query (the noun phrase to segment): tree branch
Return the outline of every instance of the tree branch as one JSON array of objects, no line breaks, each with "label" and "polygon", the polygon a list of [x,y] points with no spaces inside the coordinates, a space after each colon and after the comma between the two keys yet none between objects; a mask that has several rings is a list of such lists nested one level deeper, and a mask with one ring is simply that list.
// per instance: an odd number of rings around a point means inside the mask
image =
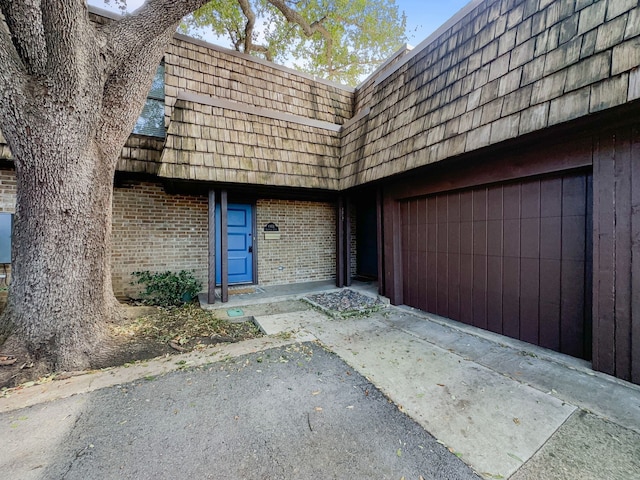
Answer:
[{"label": "tree branch", "polygon": [[132,53],[141,49],[147,44],[151,42],[158,36],[158,32],[164,32],[170,28],[175,31],[182,17],[204,5],[209,0],[184,0],[180,1],[170,0],[148,0],[139,9],[117,21],[105,25],[102,29],[106,37],[106,47],[109,51],[113,67],[118,68],[122,61],[128,58]]},{"label": "tree branch", "polygon": [[14,115],[22,109],[19,101],[22,97],[27,81],[27,75],[25,71],[25,66],[13,42],[11,33],[4,19],[0,17],[0,119],[5,118],[9,115]]},{"label": "tree branch", "polygon": [[47,56],[40,5],[40,0],[26,0],[19,2],[8,0],[0,0],[0,9],[5,19],[6,25],[11,34],[11,40],[17,52],[28,72],[39,76],[45,71]]},{"label": "tree branch", "polygon": [[325,18],[309,23],[296,11],[287,6],[284,0],[266,0],[281,12],[288,22],[295,23],[301,27],[306,36],[311,37],[318,32],[326,41],[326,47],[327,59],[331,62],[333,45],[333,39],[329,31],[324,26],[322,23],[325,19]]},{"label": "tree branch", "polygon": [[78,94],[70,85],[77,87],[83,81],[84,67],[96,61],[95,57],[91,54],[96,51],[86,35],[91,26],[85,0],[41,0],[41,12],[44,37],[47,55],[46,60],[46,66],[47,76],[51,78],[61,99],[66,98],[63,92]]},{"label": "tree branch", "polygon": [[288,22],[294,23],[300,26],[305,34],[309,37],[313,36],[316,33],[318,33],[327,40],[329,47],[332,45],[332,38],[330,33],[323,25],[324,18],[310,23],[305,20],[299,13],[286,5],[285,1],[281,0],[266,0],[281,12]]},{"label": "tree branch", "polygon": [[246,18],[244,37],[244,49],[245,53],[249,53],[252,51],[253,41],[253,32],[255,24],[256,17],[250,4],[248,0],[237,0]]}]

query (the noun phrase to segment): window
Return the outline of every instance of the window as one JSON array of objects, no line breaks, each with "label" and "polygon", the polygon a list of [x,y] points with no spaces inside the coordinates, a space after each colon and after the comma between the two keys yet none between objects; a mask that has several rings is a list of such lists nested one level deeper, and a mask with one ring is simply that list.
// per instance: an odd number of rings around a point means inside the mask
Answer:
[{"label": "window", "polygon": [[164,114],[164,76],[165,68],[163,62],[158,67],[143,110],[134,127],[133,133],[143,135],[158,137],[165,137]]}]

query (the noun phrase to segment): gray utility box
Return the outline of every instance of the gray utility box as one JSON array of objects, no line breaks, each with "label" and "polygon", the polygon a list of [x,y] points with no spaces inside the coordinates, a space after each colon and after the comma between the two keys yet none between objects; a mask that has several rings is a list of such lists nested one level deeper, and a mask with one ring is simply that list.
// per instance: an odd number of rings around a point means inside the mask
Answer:
[{"label": "gray utility box", "polygon": [[0,213],[0,264],[11,264],[11,250],[12,234],[13,214],[7,213]]}]

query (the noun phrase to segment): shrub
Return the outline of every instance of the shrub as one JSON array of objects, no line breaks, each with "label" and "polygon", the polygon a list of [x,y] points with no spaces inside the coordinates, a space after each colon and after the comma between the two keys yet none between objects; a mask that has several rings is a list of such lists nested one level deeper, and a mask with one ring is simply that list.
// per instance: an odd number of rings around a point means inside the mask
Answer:
[{"label": "shrub", "polygon": [[195,298],[196,298],[202,287],[202,283],[196,279],[192,271],[183,270],[177,273],[169,271],[163,272],[155,272],[143,271],[131,273],[137,279],[131,282],[132,285],[141,284],[145,285],[145,289],[141,293],[142,297],[140,300],[148,305],[167,306],[176,306],[191,302]]}]

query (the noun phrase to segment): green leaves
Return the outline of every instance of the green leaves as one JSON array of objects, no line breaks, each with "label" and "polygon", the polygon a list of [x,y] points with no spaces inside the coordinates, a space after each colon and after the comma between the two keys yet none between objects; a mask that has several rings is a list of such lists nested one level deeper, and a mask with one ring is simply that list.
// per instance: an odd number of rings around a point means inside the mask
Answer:
[{"label": "green leaves", "polygon": [[202,287],[202,283],[196,279],[191,271],[182,270],[176,274],[170,271],[154,273],[148,271],[134,272],[132,274],[137,280],[133,281],[132,284],[141,284],[146,286],[141,294],[144,304],[161,306],[165,307],[170,306],[175,306],[190,302],[196,298]]},{"label": "green leaves", "polygon": [[[333,81],[354,85],[402,46],[406,41],[406,16],[398,10],[395,0],[297,0],[238,0],[233,2],[214,0],[185,19],[181,27],[182,32],[193,34],[208,28],[217,35],[227,37],[236,50],[261,56],[281,63],[290,62],[299,70]],[[310,37],[304,31],[316,31]],[[255,23],[249,20],[249,16],[255,16]],[[244,3],[245,11],[240,6]]]}]

